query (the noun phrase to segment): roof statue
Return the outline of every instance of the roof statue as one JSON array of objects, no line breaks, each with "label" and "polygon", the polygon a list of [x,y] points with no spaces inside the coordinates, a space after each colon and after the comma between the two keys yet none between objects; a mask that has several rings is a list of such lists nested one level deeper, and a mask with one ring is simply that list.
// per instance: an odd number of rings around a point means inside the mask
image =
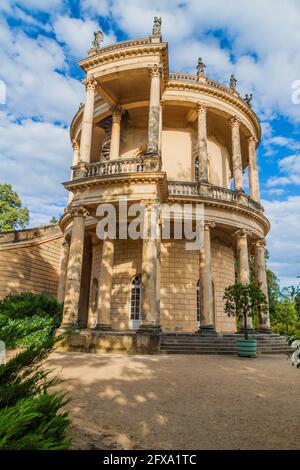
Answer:
[{"label": "roof statue", "polygon": [[246,94],[244,100],[246,104],[250,107],[252,107],[253,94],[247,95],[249,94]]},{"label": "roof statue", "polygon": [[93,48],[96,49],[100,49],[100,43],[103,42],[104,38],[104,35],[102,31],[100,30],[96,32],[94,32],[94,39],[92,43]]},{"label": "roof statue", "polygon": [[236,91],[237,85],[237,79],[236,79],[234,74],[232,74],[230,78],[230,85],[229,85],[231,90]]},{"label": "roof statue", "polygon": [[200,58],[198,59],[197,70],[197,76],[201,76],[203,77],[204,75],[206,66],[202,60],[202,58]]},{"label": "roof statue", "polygon": [[154,22],[152,31],[152,35],[156,36],[161,34],[161,30],[162,18],[160,17],[155,16],[154,18]]}]

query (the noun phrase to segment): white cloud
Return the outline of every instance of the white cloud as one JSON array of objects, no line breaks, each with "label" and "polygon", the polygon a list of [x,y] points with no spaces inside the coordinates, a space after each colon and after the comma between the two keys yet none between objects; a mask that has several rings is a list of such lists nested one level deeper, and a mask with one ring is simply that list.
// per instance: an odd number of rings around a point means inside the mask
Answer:
[{"label": "white cloud", "polygon": [[68,131],[61,127],[48,123],[35,122],[31,120],[26,120],[19,124],[4,116],[0,116],[0,168],[1,182],[9,182],[20,195],[24,204],[29,206],[31,214],[31,225],[45,223],[51,216],[60,214],[63,210],[59,205],[65,205],[67,195],[61,183],[69,178],[72,151],[70,145]]},{"label": "white cloud", "polygon": [[40,116],[45,120],[57,120],[69,122],[84,94],[83,87],[80,82],[67,75],[68,69],[63,50],[56,41],[40,34],[36,39],[31,38],[19,30],[13,35],[3,19],[0,23],[0,59],[1,63],[0,78],[6,83],[7,91],[7,111],[13,113],[17,112],[20,117]]},{"label": "white cloud", "polygon": [[298,284],[297,277],[300,273],[300,240],[299,236],[300,230],[300,196],[294,196],[282,201],[263,201],[267,216],[271,223],[271,230],[268,239],[268,247],[271,260],[270,267],[276,272],[283,286]]},{"label": "white cloud", "polygon": [[[72,18],[64,16],[59,16],[54,23],[54,29],[58,40],[66,45],[73,56],[83,58],[87,56],[88,49],[91,48],[94,37],[93,33],[101,28],[96,21],[88,20],[84,20],[76,18]],[[108,35],[104,35],[104,44],[115,42],[115,37],[112,33]]]}]

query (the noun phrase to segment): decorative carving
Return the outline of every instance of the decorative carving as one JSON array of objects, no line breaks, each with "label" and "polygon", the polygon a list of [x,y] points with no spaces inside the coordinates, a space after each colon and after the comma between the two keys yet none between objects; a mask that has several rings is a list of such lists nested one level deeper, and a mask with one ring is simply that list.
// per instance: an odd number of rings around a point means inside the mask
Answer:
[{"label": "decorative carving", "polygon": [[231,127],[239,127],[241,123],[241,120],[237,117],[239,116],[234,116],[229,120],[229,125],[230,123]]},{"label": "decorative carving", "polygon": [[257,246],[257,247],[265,249],[266,245],[266,241],[263,237],[262,239],[260,239],[255,242],[255,246]]},{"label": "decorative carving", "polygon": [[249,94],[251,95],[246,94],[244,100],[247,105],[251,108],[252,108],[252,106],[253,94]]},{"label": "decorative carving", "polygon": [[103,43],[104,37],[104,35],[102,31],[100,30],[96,32],[94,32],[94,39],[92,43],[93,49],[97,49],[96,50],[100,49],[100,45],[102,41]]},{"label": "decorative carving", "polygon": [[162,73],[162,66],[159,64],[155,64],[153,65],[149,65],[149,69],[150,77],[161,77]]},{"label": "decorative carving", "polygon": [[234,75],[233,73],[230,78],[230,82],[229,86],[231,90],[236,91],[237,87],[237,80]]},{"label": "decorative carving", "polygon": [[84,217],[84,218],[88,216],[89,214],[88,210],[84,207],[82,206],[78,206],[80,207],[75,207],[70,209],[70,214],[71,218],[80,217]]},{"label": "decorative carving", "polygon": [[197,109],[198,113],[205,114],[207,113],[208,107],[206,104],[199,102],[198,102],[196,106],[196,111]]},{"label": "decorative carving", "polygon": [[163,18],[155,16],[154,19],[153,27],[152,31],[152,35],[155,36],[159,36],[161,35],[161,31],[162,19]]},{"label": "decorative carving", "polygon": [[204,224],[204,230],[207,231],[216,227],[216,223],[213,221],[205,221]]},{"label": "decorative carving", "polygon": [[120,120],[123,114],[123,110],[121,106],[119,105],[118,105],[111,108],[112,112],[113,121],[116,120]]},{"label": "decorative carving", "polygon": [[78,141],[75,139],[73,139],[72,144],[72,149],[75,151],[80,150],[80,146]]},{"label": "decorative carving", "polygon": [[250,230],[242,228],[241,228],[235,232],[234,235],[235,237],[240,238],[245,238],[250,237],[252,236],[252,232]]},{"label": "decorative carving", "polygon": [[257,138],[256,137],[252,135],[252,136],[248,138],[248,142],[250,146],[255,146],[255,148],[258,142]]},{"label": "decorative carving", "polygon": [[83,83],[86,87],[87,92],[88,91],[92,91],[95,92],[98,86],[98,84],[94,77],[91,77],[91,78],[84,80]]},{"label": "decorative carving", "polygon": [[197,76],[200,77],[204,77],[205,75],[205,70],[206,66],[202,60],[201,56],[198,60],[197,67]]}]

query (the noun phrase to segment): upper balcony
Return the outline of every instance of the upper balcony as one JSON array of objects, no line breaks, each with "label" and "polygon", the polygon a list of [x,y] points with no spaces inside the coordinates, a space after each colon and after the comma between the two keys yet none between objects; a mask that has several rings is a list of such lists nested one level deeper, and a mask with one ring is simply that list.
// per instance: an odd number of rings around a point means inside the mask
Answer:
[{"label": "upper balcony", "polygon": [[[257,150],[261,135],[260,124],[252,108],[250,98],[242,99],[237,89],[237,82],[232,75],[228,86],[215,82],[207,77],[203,61],[199,58],[196,75],[169,72],[168,57],[168,44],[162,41],[161,32],[154,29],[152,35],[148,38],[124,42],[102,48],[96,47],[92,48],[87,58],[78,63],[86,73],[86,100],[76,114],[71,125],[71,135],[74,152],[71,181],[64,186],[77,197],[86,186],[121,181],[129,182],[140,179],[151,181],[157,177],[160,181],[164,199],[190,199],[221,203],[229,207],[239,207],[262,214],[263,209],[260,203]],[[250,197],[244,193],[244,173],[247,168],[249,172]]]}]

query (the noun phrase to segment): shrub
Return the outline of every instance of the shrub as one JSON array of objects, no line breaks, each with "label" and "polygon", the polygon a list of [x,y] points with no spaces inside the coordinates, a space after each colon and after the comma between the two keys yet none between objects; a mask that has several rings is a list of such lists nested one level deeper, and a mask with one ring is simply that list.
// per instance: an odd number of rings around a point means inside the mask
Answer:
[{"label": "shrub", "polygon": [[70,423],[68,412],[59,413],[62,407],[68,402],[63,395],[57,393],[51,394],[46,392],[36,397],[28,397],[17,402],[15,406],[6,408],[0,411],[0,450],[60,450],[67,449],[70,444],[70,439],[65,435]]},{"label": "shrub", "polygon": [[7,347],[24,347],[41,345],[47,337],[51,336],[56,328],[58,328],[61,322],[62,312],[62,305],[54,298],[46,294],[22,293],[24,294],[11,295],[0,301],[0,339],[5,342]]},{"label": "shrub", "polygon": [[48,356],[54,344],[62,338],[48,338],[43,344],[36,347],[31,347],[15,356],[7,364],[0,366],[0,450],[57,450],[69,448],[70,441],[66,434],[70,423],[69,413],[61,410],[69,401],[62,393],[49,393],[49,389],[61,381],[51,374],[52,371],[43,368],[43,360]]},{"label": "shrub", "polygon": [[19,319],[30,318],[34,316],[48,316],[54,319],[55,323],[59,326],[61,321],[62,311],[62,304],[60,304],[56,298],[44,293],[35,293],[27,292],[22,294],[10,295],[0,301],[0,315],[4,315],[11,319]]}]

